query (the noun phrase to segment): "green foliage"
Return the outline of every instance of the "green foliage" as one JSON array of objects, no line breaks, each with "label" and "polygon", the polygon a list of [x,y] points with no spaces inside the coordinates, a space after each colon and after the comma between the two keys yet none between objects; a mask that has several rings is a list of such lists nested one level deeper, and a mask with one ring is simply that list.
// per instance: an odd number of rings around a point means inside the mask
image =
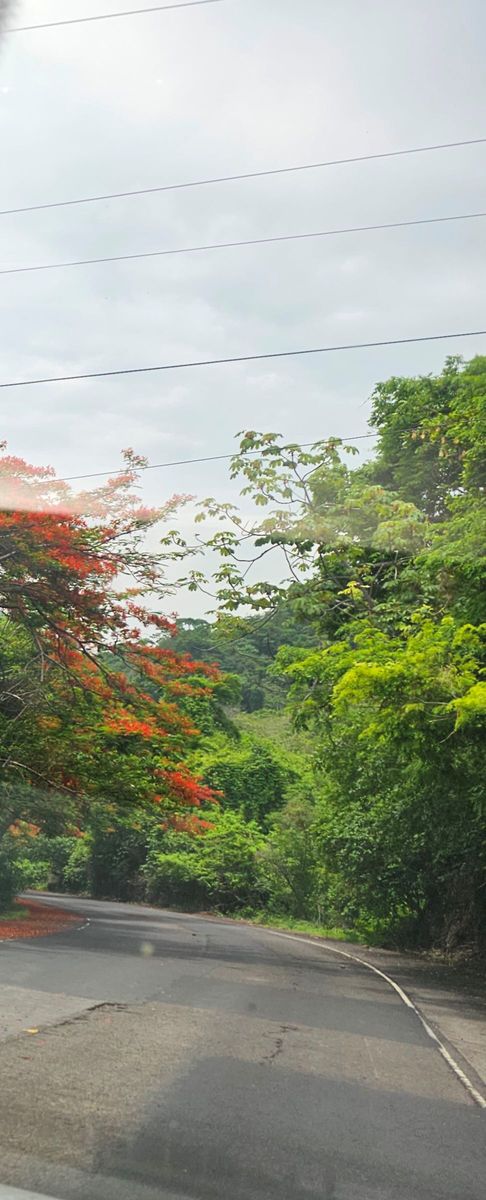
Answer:
[{"label": "green foliage", "polygon": [[212,817],[212,827],[189,848],[171,849],[166,852],[155,851],[149,854],[144,871],[148,886],[148,898],[161,904],[194,908],[215,907],[230,911],[262,899],[263,893],[258,880],[258,857],[263,845],[263,838],[256,822],[246,822],[239,813],[227,811]]},{"label": "green foliage", "polygon": [[197,856],[183,851],[175,851],[165,854],[159,854],[156,859],[152,858],[148,860],[145,869],[147,881],[147,896],[150,901],[165,906],[179,907],[195,910],[211,903],[210,893]]},{"label": "green foliage", "polygon": [[[140,873],[146,857],[147,834],[152,820],[142,811],[133,810],[126,816],[99,804],[91,814],[88,839],[85,843],[89,890],[95,897],[127,900],[143,898],[143,885]],[[67,871],[74,869],[77,860],[71,855]],[[79,859],[83,861],[83,854],[78,850]]]},{"label": "green foliage", "polygon": [[[312,776],[312,739],[303,732],[296,729],[288,708],[284,710],[263,709],[252,713],[240,712],[235,717],[235,724],[241,733],[248,734],[254,742],[262,741],[273,746],[276,751],[283,751],[285,756],[284,761],[289,762],[301,779],[306,772],[310,783]],[[296,650],[296,658],[307,655],[304,650]],[[289,655],[289,648],[286,646],[286,654]],[[286,687],[290,683],[286,678]]]},{"label": "green foliage", "polygon": [[335,876],[329,899],[345,920],[363,920],[368,915],[396,928],[404,924],[420,940],[444,939],[451,945],[466,935],[477,940],[486,914],[484,888],[486,855],[484,794],[481,783],[485,715],[479,678],[484,660],[486,629],[458,625],[450,616],[438,623],[425,616],[420,616],[395,639],[367,624],[349,641],[337,643],[290,667],[301,720],[317,729],[324,782],[316,833],[319,857]]},{"label": "green foliage", "polygon": [[91,848],[88,840],[80,839],[75,841],[65,863],[62,878],[63,890],[79,894],[89,893],[91,889],[91,873],[90,868]]},{"label": "green foliage", "polygon": [[285,809],[275,817],[261,857],[261,875],[268,892],[270,910],[287,913],[296,918],[308,917],[318,919],[327,900],[325,883],[320,866],[316,841],[316,812],[311,804],[297,800],[289,802]]},{"label": "green foliage", "polygon": [[377,386],[373,395],[371,422],[380,432],[378,451],[370,471],[371,477],[386,488],[392,487],[413,503],[432,520],[443,519],[448,513],[450,497],[465,489],[469,491],[485,486],[486,481],[484,449],[486,441],[486,357],[478,356],[464,366],[460,358],[449,358],[441,375],[413,378],[393,378]]},{"label": "green foliage", "polygon": [[23,887],[23,880],[22,871],[17,860],[15,852],[15,845],[13,840],[8,834],[0,840],[0,911],[9,909],[16,894]]},{"label": "green foliage", "polygon": [[[5,780],[0,786],[0,854],[7,904],[17,879],[49,878],[51,886],[128,899],[138,897],[182,908],[214,908],[322,932],[347,930],[351,938],[407,945],[484,948],[486,924],[486,806],[484,786],[486,587],[486,357],[467,362],[450,358],[438,376],[390,379],[374,388],[371,419],[378,441],[370,461],[357,466],[337,439],[316,442],[310,449],[284,444],[278,434],[245,432],[231,468],[258,511],[253,521],[232,505],[204,500],[199,517],[218,520],[218,530],[206,544],[220,559],[214,578],[221,608],[215,621],[181,620],[175,638],[163,631],[157,652],[169,664],[173,652],[181,656],[174,688],[186,735],[178,741],[179,787],[192,805],[183,770],[189,768],[220,793],[219,804],[200,812],[175,815],[147,805],[147,787],[154,764],[150,738],[144,751],[132,727],[90,736],[90,699],[76,698],[88,736],[78,738],[64,700],[42,712],[34,731],[15,707],[35,684],[29,673],[33,647],[27,634],[0,622],[0,736],[5,758],[24,755],[40,774],[46,746],[65,790],[47,787],[33,804],[35,788]],[[151,668],[144,686],[156,706],[166,701],[165,685]],[[90,795],[89,805],[73,804],[66,764]],[[266,579],[266,558],[276,555],[286,577],[275,585]],[[248,585],[248,561],[253,552],[263,574]],[[138,666],[131,664],[127,682],[139,684]],[[218,663],[224,675],[215,680],[207,663]],[[202,574],[195,570],[185,581],[197,588]],[[60,722],[57,740],[47,733],[52,720]]]},{"label": "green foliage", "polygon": [[67,885],[65,876],[68,862],[73,852],[78,846],[83,844],[82,839],[71,836],[58,836],[50,837],[42,832],[33,837],[23,838],[16,842],[17,856],[26,872],[26,878],[34,880],[36,877],[44,882],[24,884],[30,887],[41,886],[56,891],[66,890]]},{"label": "green foliage", "polygon": [[298,780],[301,764],[296,757],[274,743],[243,734],[237,744],[221,738],[208,742],[199,756],[198,764],[204,775],[205,781],[213,788],[223,793],[225,807],[240,811],[247,821],[255,820],[264,825],[271,813],[283,805],[287,788]]},{"label": "green foliage", "polygon": [[[284,643],[306,646],[314,645],[315,635],[311,627],[297,621],[287,604],[264,618],[238,618],[225,615],[213,623],[200,619],[187,619],[178,621],[178,631],[170,643],[178,653],[186,653],[204,662],[217,663],[225,674],[222,683],[215,689],[214,702],[240,708],[250,714],[263,708],[281,709],[285,703],[286,689],[285,682],[273,676],[269,670],[279,647]],[[202,724],[197,720],[199,728],[205,733],[211,732],[206,723]],[[229,732],[220,718],[219,727]],[[221,719],[221,707],[217,712]]]},{"label": "green foliage", "polygon": [[220,732],[231,738],[238,738],[238,732],[233,721],[229,715],[227,706],[236,706],[240,701],[242,690],[241,681],[238,676],[228,674],[223,677],[222,681],[209,687],[204,679],[196,677],[191,678],[191,684],[198,690],[198,694],[188,697],[183,697],[180,702],[181,709],[190,719],[201,735],[206,736]]},{"label": "green foliage", "polygon": [[264,909],[241,913],[241,920],[250,920],[252,924],[301,933],[317,938],[368,944],[380,944],[381,939],[369,925],[359,928],[352,926],[346,927],[328,924],[300,918],[294,918],[287,913],[283,915]]},{"label": "green foliage", "polygon": [[[231,613],[244,604],[271,613],[276,606],[315,627],[315,644],[282,643],[272,670],[294,684],[289,698],[297,724],[312,735],[317,769],[314,786],[306,794],[314,804],[303,827],[287,802],[269,828],[263,857],[273,905],[308,918],[319,908],[330,919],[425,943],[481,945],[485,930],[486,810],[482,780],[485,719],[486,519],[486,357],[466,363],[451,358],[437,377],[393,378],[375,387],[371,420],[379,435],[372,461],[354,469],[336,439],[302,450],[272,434],[244,433],[231,472],[244,478],[242,492],[267,512],[250,524],[235,509],[205,501],[205,514],[222,522],[210,545],[222,555],[216,578],[222,610]],[[263,580],[247,585],[238,542],[255,543],[255,561],[277,552],[289,564],[288,580],[274,586]]]},{"label": "green foliage", "polygon": [[48,888],[50,881],[50,864],[48,860],[40,860],[33,862],[27,857],[16,859],[16,864],[20,877],[20,885],[21,889],[44,890]]}]

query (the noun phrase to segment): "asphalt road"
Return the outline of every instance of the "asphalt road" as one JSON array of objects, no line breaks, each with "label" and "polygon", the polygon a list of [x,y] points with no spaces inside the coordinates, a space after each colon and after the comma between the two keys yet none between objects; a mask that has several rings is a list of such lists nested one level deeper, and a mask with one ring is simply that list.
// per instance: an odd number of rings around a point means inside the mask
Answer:
[{"label": "asphalt road", "polygon": [[62,905],[87,914],[90,924],[49,938],[0,944],[0,1182],[70,1200],[390,1200],[484,1200],[486,1189],[485,1113],[476,1107],[434,1047],[416,1017],[378,976],[319,947],[281,938],[261,929],[134,906],[62,899]]}]

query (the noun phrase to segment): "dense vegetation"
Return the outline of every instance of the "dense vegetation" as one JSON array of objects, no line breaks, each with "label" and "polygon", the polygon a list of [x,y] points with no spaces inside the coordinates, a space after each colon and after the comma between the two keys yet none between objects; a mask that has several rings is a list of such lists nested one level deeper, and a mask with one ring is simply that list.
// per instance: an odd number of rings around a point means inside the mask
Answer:
[{"label": "dense vegetation", "polygon": [[[485,589],[486,358],[449,359],[439,377],[392,378],[375,389],[370,423],[378,435],[372,459],[355,467],[351,448],[327,440],[306,451],[271,434],[244,433],[230,472],[243,477],[243,492],[265,515],[251,524],[232,506],[205,499],[199,516],[218,526],[206,543],[220,557],[214,580],[220,611],[215,621],[180,620],[177,631],[166,622],[149,636],[147,615],[131,597],[109,598],[126,563],[110,558],[109,582],[104,569],[103,505],[110,504],[110,524],[123,492],[122,518],[137,536],[138,587],[152,593],[160,563],[147,565],[139,538],[158,515],[125,510],[137,463],[83,517],[66,514],[55,491],[56,511],[38,518],[26,502],[21,512],[4,509],[1,670],[2,801],[1,878],[7,901],[19,879],[41,885],[191,907],[311,922],[393,942],[483,951],[486,910],[486,808],[482,770],[486,710],[485,653],[486,611]],[[189,555],[179,535],[166,535],[161,557]],[[27,487],[24,470],[5,458],[5,473]],[[200,572],[188,570],[183,582],[192,589],[207,585]],[[71,562],[66,528],[85,566]],[[20,585],[27,586],[27,612],[18,599]],[[76,500],[78,514],[88,500]]]},{"label": "dense vegetation", "polygon": [[51,469],[36,468],[5,454],[0,461],[0,902],[6,907],[19,883],[30,880],[26,861],[30,846],[59,836],[70,840],[75,863],[83,858],[84,837],[94,821],[109,829],[111,817],[131,821],[135,809],[191,830],[199,829],[198,807],[213,800],[212,792],[187,767],[190,750],[200,735],[183,705],[218,686],[218,669],[176,655],[169,646],[158,644],[161,632],[170,633],[172,624],[146,603],[165,593],[164,564],[168,549],[152,555],[144,548],[147,529],[174,514],[181,500],[175,499],[156,512],[142,508],[134,487],[140,462],[129,452],[125,470],[94,493],[72,496],[68,485],[56,479]]}]

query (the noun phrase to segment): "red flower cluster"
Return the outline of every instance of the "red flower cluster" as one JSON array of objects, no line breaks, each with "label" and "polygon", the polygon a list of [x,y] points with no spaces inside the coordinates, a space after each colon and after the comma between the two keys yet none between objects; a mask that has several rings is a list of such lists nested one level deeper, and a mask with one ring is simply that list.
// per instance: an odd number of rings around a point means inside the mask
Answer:
[{"label": "red flower cluster", "polygon": [[[112,738],[128,739],[126,755],[120,745],[120,770],[126,790],[127,771],[133,768],[133,796],[139,804],[141,795],[167,808],[169,821],[177,818],[177,807],[196,808],[214,800],[215,795],[181,763],[198,730],[179,705],[183,698],[206,691],[219,676],[218,668],[198,663],[148,639],[176,633],[174,619],[150,608],[154,597],[164,593],[164,552],[151,554],[144,543],[144,532],[174,513],[187,497],[174,497],[158,510],[143,508],[134,486],[142,460],[127,450],[121,472],[91,492],[74,494],[67,483],[56,479],[53,469],[33,467],[15,456],[0,455],[0,542],[1,546],[0,607],[32,648],[29,670],[37,673],[36,703],[41,705],[33,722],[43,746],[41,769],[32,759],[33,783],[40,777],[74,794],[79,788],[86,800],[98,794],[98,779],[89,777],[89,749],[105,745],[116,775],[118,761]],[[119,590],[120,580],[129,578],[134,582],[128,591]],[[42,706],[42,697],[49,693],[48,708]],[[203,690],[200,684],[202,675],[207,681]]]}]

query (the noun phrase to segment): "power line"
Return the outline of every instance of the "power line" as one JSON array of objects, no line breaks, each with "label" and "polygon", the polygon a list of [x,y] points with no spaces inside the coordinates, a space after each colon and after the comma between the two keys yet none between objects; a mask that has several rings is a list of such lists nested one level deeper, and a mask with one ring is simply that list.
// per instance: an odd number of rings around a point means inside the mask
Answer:
[{"label": "power line", "polygon": [[377,153],[248,172],[209,178],[202,178],[184,182],[90,196],[0,210],[0,216],[30,212],[151,194],[256,178],[273,176],[370,161],[393,158],[416,154],[482,144],[486,143],[486,137],[478,138]]},{"label": "power line", "polygon": [[442,223],[477,219],[486,217],[486,212],[456,214],[449,216],[432,217],[334,229],[264,237],[258,238],[215,243],[101,257],[0,269],[0,275],[37,272],[83,266],[170,256],[232,248],[238,248],[278,243],[332,237],[345,234],[360,233]]},{"label": "power line", "polygon": [[[137,472],[151,470],[167,468],[184,465],[191,465],[209,462],[229,460],[236,456],[238,452],[216,455],[206,456],[182,460],[176,460],[153,464],[149,464],[136,468]],[[66,477],[57,478],[52,482],[70,482],[85,479],[116,475],[120,468],[114,468],[111,470],[79,474]],[[371,432],[366,434],[356,435],[333,435],[328,439],[319,440],[336,440],[342,442],[348,442],[376,437],[378,435]],[[300,448],[307,448],[316,445],[316,441],[305,443],[299,443]],[[256,454],[260,451],[247,451],[246,452]]]},{"label": "power line", "polygon": [[90,379],[132,375],[227,364],[302,356],[406,344],[474,337],[486,335],[486,330],[478,330],[400,338],[345,344],[340,344],[292,350],[233,356],[213,359],[186,361],[149,366],[115,369],[65,375],[4,382],[0,383],[0,389],[22,387],[48,383],[66,382]]},{"label": "power line", "polygon": [[95,14],[91,16],[66,19],[21,27],[13,27],[6,31],[10,33],[30,31],[97,21],[157,12],[204,5],[220,2],[223,0],[183,0],[179,3],[166,4],[109,13]]}]

